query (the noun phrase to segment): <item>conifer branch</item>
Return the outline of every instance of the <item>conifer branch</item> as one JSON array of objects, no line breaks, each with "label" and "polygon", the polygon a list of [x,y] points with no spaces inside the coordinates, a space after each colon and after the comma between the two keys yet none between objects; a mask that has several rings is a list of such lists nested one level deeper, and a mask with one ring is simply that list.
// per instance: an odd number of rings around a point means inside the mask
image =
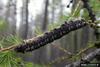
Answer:
[{"label": "conifer branch", "polygon": [[92,9],[89,4],[89,1],[87,0],[82,0],[83,3],[83,7],[86,8],[89,14],[89,16],[93,23],[96,19],[95,15]]},{"label": "conifer branch", "polygon": [[32,39],[27,40],[23,41],[25,42],[15,48],[14,50],[17,52],[22,52],[23,53],[32,51],[41,47],[49,43],[53,42],[53,41],[58,39],[62,37],[70,32],[78,29],[83,27],[87,25],[88,24],[84,21],[86,20],[80,19],[82,20],[77,20],[66,22],[64,23],[66,24],[62,24],[59,28],[54,28],[56,29],[52,30],[49,32],[44,33],[43,35]]},{"label": "conifer branch", "polygon": [[100,56],[100,49],[97,49],[95,50],[82,58],[82,59],[77,61],[70,64],[66,65],[66,67],[81,67],[79,66],[83,63],[90,63],[96,56],[97,55],[99,54]]},{"label": "conifer branch", "polygon": [[69,22],[65,21],[66,22],[59,27],[60,28],[54,28],[56,29],[49,31],[51,32],[46,32],[42,35],[41,36],[33,37],[32,39],[22,40],[24,41],[20,44],[11,46],[10,47],[1,49],[0,52],[10,50],[14,50],[14,51],[23,53],[32,51],[37,49],[43,46],[56,40],[59,39],[65,35],[72,31],[74,31],[78,29],[82,28],[87,25],[92,25],[86,22],[84,22],[86,21],[82,19],[78,19],[73,21],[67,21]]}]

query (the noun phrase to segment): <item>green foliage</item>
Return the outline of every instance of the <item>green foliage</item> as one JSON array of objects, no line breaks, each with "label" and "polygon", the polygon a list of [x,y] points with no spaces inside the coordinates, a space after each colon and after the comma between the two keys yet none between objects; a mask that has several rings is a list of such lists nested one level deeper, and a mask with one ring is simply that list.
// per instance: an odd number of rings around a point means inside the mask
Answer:
[{"label": "green foliage", "polygon": [[[17,57],[16,55],[17,54],[11,51],[6,51],[4,52],[0,52],[0,67],[23,67],[21,66],[26,67],[51,67],[47,65],[38,64],[34,64],[30,62],[23,62],[22,59]],[[77,7],[76,5],[76,9],[75,12],[71,12],[73,13],[69,16],[65,16],[65,15],[60,17],[60,20],[61,21],[58,20],[58,22],[54,22],[48,25],[48,29],[49,31],[60,26],[62,23],[63,22],[59,22],[64,20],[68,20],[70,18],[75,18],[80,16],[80,11],[82,6],[80,3]],[[0,39],[0,46],[1,48],[6,47],[13,45],[16,45],[21,43],[22,41],[22,39],[20,37],[11,35],[9,36],[7,36]],[[98,0],[90,0],[91,2],[90,3],[93,8],[94,12],[95,10],[96,16],[100,17],[100,1]],[[78,60],[80,57],[81,53],[87,50],[88,47],[89,48],[93,47],[93,44],[91,44],[85,49],[82,50],[82,48],[79,53],[71,58],[73,60]],[[3,20],[0,20],[0,32],[1,32],[7,29],[8,28],[8,24]],[[41,35],[43,33],[40,27],[36,27],[35,31],[36,35]],[[84,9],[84,11],[82,17],[86,19],[87,21],[89,18],[87,10]],[[55,5],[59,4],[58,3],[58,1],[55,1]],[[59,1],[60,3],[60,0]]]},{"label": "green foliage", "polygon": [[86,19],[84,20],[89,20],[90,16],[89,18],[89,14],[87,10],[85,9],[84,8],[82,18]]},{"label": "green foliage", "polygon": [[33,63],[29,63],[29,61],[26,65],[25,63],[25,67],[34,67]]},{"label": "green foliage", "polygon": [[36,64],[34,64],[30,62],[26,62],[22,61],[22,59],[17,57],[16,55],[17,54],[11,51],[7,51],[5,52],[1,52],[0,55],[0,67],[44,67],[44,65]]},{"label": "green foliage", "polygon": [[0,31],[2,31],[6,30],[8,26],[7,22],[5,22],[5,21],[0,19]]},{"label": "green foliage", "polygon": [[59,27],[60,23],[58,23],[54,22],[56,23],[52,23],[48,25],[48,29],[49,31],[55,28]]},{"label": "green foliage", "polygon": [[89,0],[90,2],[91,7],[92,6],[94,13],[95,11],[96,16],[100,17],[100,0]]},{"label": "green foliage", "polygon": [[67,20],[71,17],[69,16],[64,15],[59,18],[62,20]]},{"label": "green foliage", "polygon": [[[0,67],[21,67],[21,66],[18,62],[20,61],[17,59],[20,59],[16,57],[16,53],[15,53],[11,51],[3,51],[5,52],[0,52]],[[9,47],[9,46],[21,43],[21,39],[17,36],[10,35],[10,36],[5,37],[0,40],[0,46],[2,50],[4,47]]]},{"label": "green foliage", "polygon": [[79,1],[76,6],[74,10],[73,9],[72,14],[70,18],[68,19],[79,17],[80,15],[80,11],[82,7],[81,2]]},{"label": "green foliage", "polygon": [[28,62],[30,63],[25,64],[25,67],[49,67],[51,66],[40,64],[35,64]]},{"label": "green foliage", "polygon": [[67,21],[70,17],[71,16],[62,15],[64,16],[60,16],[58,21],[54,22],[48,24],[48,29],[49,31],[54,29],[55,28],[59,27],[59,26],[65,22],[66,19]]},{"label": "green foliage", "polygon": [[[44,67],[44,65],[38,64],[34,64],[30,62],[26,62],[22,61],[22,59],[18,57],[17,56],[15,52],[11,51],[6,51],[4,52],[0,52],[0,67]],[[7,36],[1,39],[0,42],[0,46],[3,50],[4,47],[8,47],[12,45],[17,45],[21,43],[22,41],[22,39],[20,37],[12,35],[8,35],[10,36]],[[46,67],[48,67],[47,65]]]},{"label": "green foliage", "polygon": [[20,67],[20,66],[17,61],[16,59],[18,58],[16,58],[14,53],[10,51],[5,51],[7,52],[0,52],[0,67]]},{"label": "green foliage", "polygon": [[9,35],[9,36],[2,38],[2,41],[1,39],[0,43],[3,47],[7,47],[8,46],[20,44],[22,41],[20,37],[12,35]]},{"label": "green foliage", "polygon": [[41,35],[43,33],[40,27],[36,27],[35,32],[36,35]]}]

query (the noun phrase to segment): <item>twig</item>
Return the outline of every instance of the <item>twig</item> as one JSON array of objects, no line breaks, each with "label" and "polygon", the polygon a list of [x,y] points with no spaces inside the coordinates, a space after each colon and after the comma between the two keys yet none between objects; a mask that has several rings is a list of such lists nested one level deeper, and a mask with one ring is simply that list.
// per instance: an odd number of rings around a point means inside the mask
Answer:
[{"label": "twig", "polygon": [[18,45],[12,45],[12,46],[5,48],[0,49],[0,53],[1,52],[9,50],[13,49]]},{"label": "twig", "polygon": [[88,0],[82,0],[84,8],[86,8],[89,14],[89,16],[93,23],[96,19],[95,16],[95,14],[93,12],[93,11],[89,4]]},{"label": "twig", "polygon": [[69,21],[68,24],[65,20],[65,24],[63,24],[58,28],[54,28],[56,29],[49,31],[51,32],[47,32],[42,35],[31,39],[25,40],[24,41],[24,42],[17,46],[11,46],[7,48],[5,48],[1,50],[0,51],[5,51],[11,49],[13,49],[17,52],[21,52],[22,53],[32,51],[41,47],[49,43],[53,42],[53,41],[58,39],[62,37],[70,32],[81,28],[87,25],[87,22],[86,24],[85,20],[82,19],[80,20]]},{"label": "twig", "polygon": [[33,39],[27,40],[27,42],[25,41],[26,42],[20,45],[15,48],[15,51],[25,53],[23,52],[27,52],[32,51],[41,47],[49,43],[53,42],[53,41],[58,39],[62,37],[70,32],[78,29],[83,27],[87,25],[85,21],[85,20],[82,19],[80,20],[69,21],[68,24],[66,21],[64,25],[63,23],[61,26],[62,27],[56,28],[53,30],[52,30],[49,32],[44,33],[44,35],[38,37],[37,36],[35,40]]},{"label": "twig", "polygon": [[52,61],[47,64],[50,65],[51,65],[57,62],[60,62],[66,59],[72,58],[73,55],[67,55],[69,56],[65,56],[59,57]]},{"label": "twig", "polygon": [[88,63],[92,61],[96,56],[96,55],[100,54],[100,49],[96,49],[96,50],[90,53],[84,57],[82,59],[70,64],[69,64],[64,67],[80,67],[81,62],[82,63],[84,63],[88,62]]},{"label": "twig", "polygon": [[72,18],[73,17],[74,17],[76,13],[80,6],[81,2],[80,0],[79,0],[73,13],[69,19],[67,20],[71,20]]},{"label": "twig", "polygon": [[72,55],[72,53],[68,51],[68,50],[63,48],[60,46],[54,44],[50,44],[62,51],[69,55]]},{"label": "twig", "polygon": [[90,46],[83,49],[75,55],[71,54],[67,55],[69,56],[64,56],[56,59],[48,63],[49,65],[50,63],[50,65],[55,63],[59,61],[59,62],[66,59],[69,60],[70,59],[74,59],[78,56],[85,52],[94,47],[94,45],[92,46]]}]

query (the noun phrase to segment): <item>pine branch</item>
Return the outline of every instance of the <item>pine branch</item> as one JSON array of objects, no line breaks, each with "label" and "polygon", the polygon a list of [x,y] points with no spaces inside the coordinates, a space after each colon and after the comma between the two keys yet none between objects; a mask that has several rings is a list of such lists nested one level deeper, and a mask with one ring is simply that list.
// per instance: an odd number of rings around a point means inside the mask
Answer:
[{"label": "pine branch", "polygon": [[59,27],[60,28],[54,28],[56,29],[49,31],[51,32],[47,32],[40,36],[35,37],[35,38],[24,40],[23,41],[21,44],[14,45],[6,48],[0,49],[0,52],[10,50],[14,50],[14,51],[23,53],[32,51],[37,49],[45,45],[54,41],[55,40],[59,39],[70,32],[81,28],[87,25],[93,25],[90,23],[84,21],[86,20],[81,19],[80,20],[68,21],[69,22],[65,21],[66,22]]},{"label": "pine branch", "polygon": [[58,45],[52,44],[50,45],[52,45],[56,48],[60,50],[61,51],[62,51],[67,54],[70,55],[71,55],[73,54],[66,49]]},{"label": "pine branch", "polygon": [[52,30],[49,32],[44,33],[43,35],[29,40],[23,41],[25,42],[15,48],[14,50],[17,52],[22,52],[23,53],[32,51],[41,47],[49,43],[53,42],[53,41],[58,39],[72,31],[76,30],[85,26],[86,26],[86,22],[82,19],[81,20],[77,20],[73,21],[65,22],[65,24],[62,24],[60,28],[56,28],[53,30]]},{"label": "pine branch", "polygon": [[12,45],[12,46],[5,48],[0,49],[0,53],[1,52],[5,51],[10,50],[16,47],[18,45]]},{"label": "pine branch", "polygon": [[32,51],[37,49],[45,45],[54,41],[55,40],[59,39],[70,32],[81,28],[89,24],[86,22],[84,21],[86,20],[80,19],[80,20],[68,21],[70,22],[64,21],[66,22],[59,27],[60,28],[54,28],[56,29],[49,31],[51,32],[47,32],[40,36],[30,39],[25,40],[19,45],[14,45],[7,48],[4,48],[0,50],[0,52],[8,50],[12,50],[13,48],[14,51],[23,53]]},{"label": "pine branch", "polygon": [[66,65],[66,67],[80,67],[80,64],[83,63],[90,63],[96,56],[97,55],[99,54],[100,56],[100,49],[96,49],[96,50],[90,53],[84,57],[82,59],[70,64]]},{"label": "pine branch", "polygon": [[90,7],[89,2],[88,0],[82,0],[83,4],[83,7],[86,8],[89,14],[89,16],[93,23],[96,19],[95,16],[95,14],[93,12],[92,8]]},{"label": "pine branch", "polygon": [[[62,60],[67,60],[76,59],[77,57],[82,55],[82,53],[84,53],[89,50],[95,48],[93,47],[98,47],[97,43],[96,42],[94,46],[94,44],[83,49],[76,54],[74,56],[71,52],[68,56],[63,56],[56,59],[48,63],[49,65],[50,63],[50,65],[55,63],[59,61],[60,62],[64,61]],[[68,52],[68,51],[67,50],[67,52]]]},{"label": "pine branch", "polygon": [[[84,4],[84,8],[86,8],[89,14],[91,20],[92,20],[93,23],[95,21],[96,22],[96,17],[95,17],[95,14],[93,13],[93,11],[90,6],[90,8],[89,1],[88,0],[82,0],[83,4]],[[100,32],[99,31],[100,31],[100,26],[98,26],[99,25],[99,23],[98,24],[96,24],[96,26],[97,28],[94,28],[95,29],[95,37],[96,37],[96,41],[100,41]],[[99,58],[100,58],[100,54],[98,55],[99,57],[97,58],[98,62],[100,62],[100,59]],[[100,47],[100,44],[97,46],[97,48]],[[99,60],[98,59],[99,59]]]}]

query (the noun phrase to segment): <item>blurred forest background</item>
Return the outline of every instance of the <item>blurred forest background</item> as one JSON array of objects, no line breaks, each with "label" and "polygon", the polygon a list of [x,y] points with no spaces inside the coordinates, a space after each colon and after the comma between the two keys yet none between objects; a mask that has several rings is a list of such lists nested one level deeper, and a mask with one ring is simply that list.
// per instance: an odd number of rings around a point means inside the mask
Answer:
[{"label": "blurred forest background", "polygon": [[[79,2],[79,0],[73,0],[75,2],[71,3],[70,2],[71,0],[0,0],[0,44],[1,48],[9,46],[10,45],[1,45],[1,41],[7,37],[12,36],[17,36],[21,38],[22,39],[28,39],[42,34],[47,31],[49,31],[55,28],[60,26],[60,25],[64,23],[64,21],[69,19],[72,15],[74,11],[75,8],[76,10],[76,6]],[[73,54],[75,54],[87,46],[89,42],[93,42],[95,41],[94,30],[91,28],[87,26],[88,27],[85,27],[76,31],[72,32],[58,40],[54,41],[54,42],[49,44],[49,45],[43,47],[32,52],[23,54],[17,54],[17,56],[21,57],[25,62],[29,62],[37,65],[32,67],[42,67],[42,66],[42,65],[47,65],[51,62],[53,63],[49,64],[52,65],[54,67],[63,67],[68,63],[67,61],[69,60],[65,59],[61,60],[62,61],[57,61],[53,62],[55,60],[68,55],[68,51],[72,53]],[[90,0],[90,3],[92,7],[94,12],[95,12],[96,16],[97,19],[100,20],[100,0]],[[82,8],[82,6],[80,3],[81,7],[78,8],[77,13],[71,18],[80,18],[80,17],[84,18],[88,20],[88,14],[86,10]],[[48,67],[47,66],[43,66],[43,67]],[[22,67],[24,67],[23,65]],[[27,67],[29,67],[28,65]]]}]

